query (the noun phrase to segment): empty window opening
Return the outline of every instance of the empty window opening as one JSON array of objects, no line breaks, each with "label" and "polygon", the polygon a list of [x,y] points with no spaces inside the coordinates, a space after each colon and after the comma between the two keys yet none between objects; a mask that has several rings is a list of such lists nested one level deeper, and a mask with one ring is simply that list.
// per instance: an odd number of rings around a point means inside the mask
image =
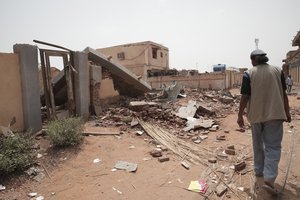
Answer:
[{"label": "empty window opening", "polygon": [[160,57],[163,58],[163,52],[160,52]]},{"label": "empty window opening", "polygon": [[63,58],[60,56],[51,56],[49,57],[50,61],[50,67],[54,67],[60,70],[63,70],[64,69]]},{"label": "empty window opening", "polygon": [[157,59],[157,54],[158,48],[152,48],[152,58]]},{"label": "empty window opening", "polygon": [[117,58],[120,60],[124,60],[125,58],[125,53],[123,52],[121,52],[117,54]]}]

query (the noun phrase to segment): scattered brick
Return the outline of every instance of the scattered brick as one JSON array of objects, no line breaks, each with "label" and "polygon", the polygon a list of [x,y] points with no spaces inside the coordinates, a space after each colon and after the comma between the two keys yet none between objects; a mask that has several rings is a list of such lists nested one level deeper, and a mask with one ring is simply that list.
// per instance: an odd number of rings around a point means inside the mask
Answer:
[{"label": "scattered brick", "polygon": [[170,158],[168,157],[159,157],[158,160],[160,162],[165,162],[170,160]]}]

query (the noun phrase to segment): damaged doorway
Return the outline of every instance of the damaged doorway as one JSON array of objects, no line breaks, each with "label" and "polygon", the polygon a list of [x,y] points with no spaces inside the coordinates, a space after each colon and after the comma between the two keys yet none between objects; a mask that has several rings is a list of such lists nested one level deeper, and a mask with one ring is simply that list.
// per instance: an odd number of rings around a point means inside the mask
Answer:
[{"label": "damaged doorway", "polygon": [[[40,55],[41,64],[41,68],[43,83],[43,94],[41,95],[42,113],[42,117],[44,121],[46,117],[48,120],[53,120],[58,118],[63,117],[73,116],[75,112],[75,108],[73,84],[73,78],[72,73],[75,71],[73,67],[73,56],[71,51],[64,51],[45,49],[39,49]],[[57,58],[61,59],[63,64],[63,70],[58,74],[54,77],[51,76],[51,60],[57,60]]]}]

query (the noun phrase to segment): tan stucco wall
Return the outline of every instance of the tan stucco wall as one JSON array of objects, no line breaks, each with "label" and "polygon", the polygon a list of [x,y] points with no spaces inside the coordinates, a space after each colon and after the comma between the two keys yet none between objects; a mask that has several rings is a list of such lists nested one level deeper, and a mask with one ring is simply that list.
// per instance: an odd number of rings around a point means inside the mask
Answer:
[{"label": "tan stucco wall", "polygon": [[173,83],[173,81],[175,81],[179,83],[183,86],[190,88],[211,89],[227,89],[232,88],[234,84],[236,85],[240,83],[242,77],[241,73],[228,72],[227,75],[224,73],[210,73],[200,74],[192,76],[167,76],[151,77],[147,79],[149,83],[153,89],[158,89],[162,88],[163,84],[169,85]]},{"label": "tan stucco wall", "polygon": [[299,86],[300,84],[300,66],[296,66],[298,67],[294,67],[289,69],[289,73],[292,77],[294,82],[294,86],[295,85]]},{"label": "tan stucco wall", "polygon": [[225,71],[226,77],[226,89],[233,88],[241,85],[242,83],[242,79],[243,73],[229,70],[227,70]]},{"label": "tan stucco wall", "polygon": [[[149,65],[148,69],[159,69],[163,70],[165,69],[169,69],[169,54],[168,50],[160,48],[159,47],[157,53],[157,57],[155,60],[152,56],[152,48],[153,48],[157,47],[153,45],[150,45],[148,53],[149,61]],[[162,58],[161,56],[162,53]]]},{"label": "tan stucco wall", "polygon": [[[169,69],[169,53],[167,48],[163,48],[159,46],[157,46],[150,42],[139,44],[130,44],[122,46],[117,46],[105,48],[98,49],[96,50],[100,52],[107,56],[112,56],[112,60],[119,63],[124,66],[132,72],[137,75],[141,75],[145,81],[146,80],[147,70],[154,69]],[[152,48],[157,48],[157,59],[152,58]],[[123,51],[125,55],[125,59],[118,59],[117,55]],[[161,57],[161,52],[162,54],[163,57]]]},{"label": "tan stucco wall", "polygon": [[24,128],[23,110],[22,103],[22,96],[21,83],[18,54],[0,53],[0,111],[0,125],[7,126],[12,118],[12,117],[16,117],[16,123],[12,127],[13,130],[17,130],[22,131]]},{"label": "tan stucco wall", "polygon": [[114,84],[112,79],[110,78],[105,78],[101,80],[101,82],[99,92],[99,98],[102,103],[111,103],[115,101],[119,97],[119,93],[118,91],[114,89]]},{"label": "tan stucco wall", "polygon": [[[107,56],[112,56],[112,58],[114,61],[119,63],[126,67],[129,66],[140,65],[144,66],[142,65],[146,64],[145,62],[145,51],[147,47],[147,46],[143,45],[139,46],[130,46],[126,47],[122,46],[111,47],[107,48],[99,49],[96,50],[106,55]],[[118,59],[117,54],[123,52],[124,52],[125,56],[125,59],[123,60]]]}]

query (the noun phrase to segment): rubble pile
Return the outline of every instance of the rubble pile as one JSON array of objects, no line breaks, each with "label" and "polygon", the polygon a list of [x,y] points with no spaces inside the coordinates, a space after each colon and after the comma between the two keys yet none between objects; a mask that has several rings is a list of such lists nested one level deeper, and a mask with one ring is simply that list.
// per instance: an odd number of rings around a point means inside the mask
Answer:
[{"label": "rubble pile", "polygon": [[136,108],[122,107],[111,107],[104,111],[102,115],[98,116],[96,122],[97,126],[104,126],[104,127],[113,125],[118,126],[127,125],[131,122],[133,118],[138,118],[149,121],[153,120],[166,126],[174,126],[180,128],[184,126],[185,120],[181,119],[177,117],[173,114],[174,111],[168,105],[160,104],[156,104],[154,105],[147,105],[139,106],[140,108]]},{"label": "rubble pile", "polygon": [[[220,91],[211,91],[184,90],[186,98],[178,98],[177,101],[169,101],[166,95],[164,100],[161,97],[161,93],[156,93],[159,98],[155,98],[155,93],[146,94],[144,98],[133,98],[121,97],[119,102],[116,104],[110,105],[110,107],[102,109],[102,113],[98,115],[95,121],[95,126],[100,126],[104,127],[111,126],[122,126],[121,131],[126,131],[130,124],[134,118],[140,119],[144,121],[155,123],[169,130],[171,133],[176,135],[181,138],[190,139],[196,143],[200,143],[202,139],[198,137],[206,134],[210,131],[214,131],[219,128],[219,124],[217,118],[222,118],[234,112],[238,109],[239,97],[233,96],[230,92]],[[149,100],[149,96],[151,96],[151,100]]]}]

